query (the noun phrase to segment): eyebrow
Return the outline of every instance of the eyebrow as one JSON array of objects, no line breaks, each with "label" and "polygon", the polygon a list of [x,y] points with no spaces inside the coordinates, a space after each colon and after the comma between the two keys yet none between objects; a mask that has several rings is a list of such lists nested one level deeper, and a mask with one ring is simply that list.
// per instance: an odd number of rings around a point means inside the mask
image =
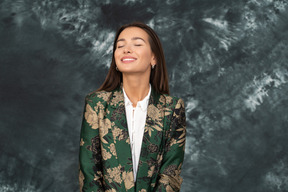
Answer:
[{"label": "eyebrow", "polygon": [[[139,37],[133,37],[132,40],[138,40],[139,39],[145,42],[146,44],[146,42],[143,38]],[[118,43],[120,41],[125,41],[125,39],[121,38],[123,39],[118,39],[116,43]]]}]

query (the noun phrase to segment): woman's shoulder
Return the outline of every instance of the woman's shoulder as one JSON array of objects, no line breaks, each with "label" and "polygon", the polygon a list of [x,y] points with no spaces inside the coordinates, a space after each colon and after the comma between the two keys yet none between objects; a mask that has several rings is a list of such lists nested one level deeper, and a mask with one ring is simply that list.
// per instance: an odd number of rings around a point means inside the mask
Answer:
[{"label": "woman's shoulder", "polygon": [[173,96],[166,94],[161,94],[160,97],[160,102],[164,104],[166,104],[166,106],[171,106],[169,107],[173,106],[175,107],[178,103],[182,104],[182,102],[184,106],[184,102],[183,99],[177,96]]},{"label": "woman's shoulder", "polygon": [[109,99],[112,93],[112,91],[107,91],[103,90],[97,91],[99,90],[95,90],[89,93],[85,96],[85,100],[88,101],[95,103],[99,102],[97,101],[103,102],[107,102]]}]

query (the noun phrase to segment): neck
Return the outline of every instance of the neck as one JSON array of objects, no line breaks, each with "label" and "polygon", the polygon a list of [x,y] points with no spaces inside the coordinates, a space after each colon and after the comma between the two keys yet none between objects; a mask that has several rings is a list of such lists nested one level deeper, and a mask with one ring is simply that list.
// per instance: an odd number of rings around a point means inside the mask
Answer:
[{"label": "neck", "polygon": [[123,73],[123,87],[127,96],[133,104],[134,108],[137,104],[137,102],[142,100],[146,97],[149,92],[150,87],[149,84],[149,78],[145,78],[138,75],[124,75]]}]

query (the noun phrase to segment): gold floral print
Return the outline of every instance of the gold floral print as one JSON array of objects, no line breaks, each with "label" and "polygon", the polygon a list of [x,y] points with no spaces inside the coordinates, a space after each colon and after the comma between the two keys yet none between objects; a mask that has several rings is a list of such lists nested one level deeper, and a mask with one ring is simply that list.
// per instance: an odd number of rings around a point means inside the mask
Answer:
[{"label": "gold floral print", "polygon": [[161,127],[160,127],[156,124],[152,126],[145,126],[145,132],[149,132],[148,133],[151,138],[152,130],[153,132],[155,128],[157,131],[162,131]]},{"label": "gold floral print", "polygon": [[100,179],[100,177],[98,175],[94,174],[94,179],[92,180],[96,181]]},{"label": "gold floral print", "polygon": [[104,160],[110,159],[112,157],[111,153],[108,152],[105,148],[101,147],[102,157]]},{"label": "gold floral print", "polygon": [[181,107],[184,107],[184,103],[182,99],[179,99],[175,107],[175,111],[177,109],[183,108]]},{"label": "gold floral print", "polygon": [[110,151],[112,154],[113,155],[117,158],[116,155],[116,151],[115,144],[113,143],[111,143],[109,147]]},{"label": "gold floral print", "polygon": [[148,117],[149,117],[154,121],[158,119],[159,119],[160,115],[160,113],[158,109],[155,105],[151,104],[150,104],[147,109],[147,111]]},{"label": "gold floral print", "polygon": [[98,93],[98,97],[102,98],[104,101],[107,101],[109,97],[111,94],[110,92],[102,91]]},{"label": "gold floral print", "polygon": [[111,169],[112,168],[108,168],[107,170],[108,176],[107,180],[108,178],[109,183],[111,183],[116,182],[120,184],[122,182],[121,175],[121,165],[118,166]]},{"label": "gold floral print", "polygon": [[169,106],[172,104],[173,104],[173,97],[166,95],[161,95],[159,99],[159,101],[162,105],[165,104]]},{"label": "gold floral print", "polygon": [[170,147],[176,144],[177,144],[177,140],[175,138],[171,138],[170,145],[169,143]]},{"label": "gold floral print", "polygon": [[[182,99],[180,99],[177,103],[175,107],[175,110],[177,110],[181,108],[182,109],[183,108],[184,110],[184,103]],[[179,114],[175,114],[177,118],[178,116],[179,118]]]},{"label": "gold floral print", "polygon": [[104,110],[104,106],[99,100],[96,105],[100,110]]},{"label": "gold floral print", "polygon": [[174,176],[163,174],[160,175],[159,183],[165,184],[164,185],[166,189],[166,191],[172,192],[177,191],[181,190],[180,189],[181,184],[182,182],[182,178],[177,176]]},{"label": "gold floral print", "polygon": [[157,163],[160,165],[163,159],[163,155],[162,154],[158,154],[157,159]]},{"label": "gold floral print", "polygon": [[169,192],[174,192],[174,191],[170,185],[169,185],[167,186],[166,187],[166,191]]},{"label": "gold floral print", "polygon": [[81,138],[80,142],[80,146],[83,146],[84,144],[83,138]]},{"label": "gold floral print", "polygon": [[148,133],[151,138],[151,133],[153,130],[153,128],[149,126],[145,126],[145,132],[149,132]]},{"label": "gold floral print", "polygon": [[80,164],[79,167],[79,184],[80,190],[81,192],[84,184],[84,180],[85,178],[83,173],[80,168]]},{"label": "gold floral print", "polygon": [[117,191],[113,188],[114,189],[105,190],[105,192],[115,192]]},{"label": "gold floral print", "polygon": [[134,180],[132,171],[128,172],[124,171],[122,174],[124,183],[126,188],[127,189],[131,189],[134,185]]},{"label": "gold floral print", "polygon": [[183,147],[183,151],[185,149],[185,145],[186,127],[186,122],[184,117],[183,119],[183,115],[185,118],[185,112],[184,103],[182,99],[179,99],[175,107],[174,114],[173,113],[174,118],[176,118],[172,124],[172,127],[174,127],[174,134],[172,134],[172,137],[170,145],[171,146],[178,143],[179,147]]},{"label": "gold floral print", "polygon": [[164,96],[162,94],[159,99],[159,102],[163,104],[164,104],[166,100]]},{"label": "gold floral print", "polygon": [[103,143],[108,144],[107,140],[104,138],[108,133],[109,131],[107,130],[112,128],[112,125],[114,125],[114,123],[110,123],[112,122],[110,120],[106,118],[106,119],[99,121],[101,122],[99,128],[99,132],[100,138]]},{"label": "gold floral print", "polygon": [[150,169],[148,171],[148,177],[152,177],[154,172],[155,166],[154,166],[150,167]]},{"label": "gold floral print", "polygon": [[124,138],[123,130],[117,127],[114,127],[112,131],[113,137],[115,142],[117,139],[118,137],[118,140],[123,140]]},{"label": "gold floral print", "polygon": [[161,120],[160,122],[155,123],[152,127],[158,131],[162,131],[162,127],[163,127]]},{"label": "gold floral print", "polygon": [[159,109],[163,107],[162,106],[161,104],[157,104],[157,106],[155,106]]},{"label": "gold floral print", "polygon": [[178,176],[179,176],[180,180],[181,184],[182,182],[182,178],[180,176],[181,172],[181,168],[182,164],[181,162],[175,171],[175,175]]},{"label": "gold floral print", "polygon": [[98,129],[98,118],[97,114],[92,108],[89,104],[86,104],[86,111],[84,115],[87,122],[91,127],[93,129]]},{"label": "gold floral print", "polygon": [[173,98],[171,96],[167,96],[166,99],[166,103],[170,105],[171,103],[172,105]]},{"label": "gold floral print", "polygon": [[124,96],[122,92],[118,91],[114,92],[114,97],[111,101],[111,104],[114,106],[120,105],[119,104],[120,101],[124,101]]},{"label": "gold floral print", "polygon": [[102,127],[100,127],[100,129],[99,133],[101,142],[102,142],[106,144],[108,144],[108,143],[104,137],[105,137],[105,136],[108,132],[108,130]]},{"label": "gold floral print", "polygon": [[138,192],[147,192],[146,189],[142,189]]},{"label": "gold floral print", "polygon": [[109,130],[107,129],[111,129],[114,124],[115,126],[115,123],[110,121],[107,117],[104,121],[104,126],[107,131]]},{"label": "gold floral print", "polygon": [[163,111],[164,109],[164,115],[167,116],[171,115],[172,111],[172,110],[168,108],[164,108]]},{"label": "gold floral print", "polygon": [[161,178],[160,178],[159,182],[165,184],[163,185],[167,185],[166,188],[166,190],[173,191],[179,191],[181,184],[183,181],[182,177],[180,176],[182,163],[180,163],[179,166],[175,165],[169,165],[169,166],[165,168],[164,172],[163,173],[165,174],[161,174]]},{"label": "gold floral print", "polygon": [[180,140],[177,140],[177,144],[178,143],[180,147],[184,145],[185,145],[185,139],[186,141],[185,137],[186,133],[186,129],[182,127],[179,128],[175,131],[182,132],[180,136],[179,137]]}]

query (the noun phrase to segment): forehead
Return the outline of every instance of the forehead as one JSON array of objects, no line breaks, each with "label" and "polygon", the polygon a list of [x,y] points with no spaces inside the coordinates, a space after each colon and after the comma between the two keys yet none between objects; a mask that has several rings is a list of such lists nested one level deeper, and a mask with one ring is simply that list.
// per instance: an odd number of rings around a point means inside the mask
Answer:
[{"label": "forehead", "polygon": [[142,29],[138,27],[129,27],[125,29],[120,33],[120,34],[118,38],[119,39],[130,39],[134,37],[140,37],[144,39],[144,40],[148,40],[149,37],[147,33]]}]

